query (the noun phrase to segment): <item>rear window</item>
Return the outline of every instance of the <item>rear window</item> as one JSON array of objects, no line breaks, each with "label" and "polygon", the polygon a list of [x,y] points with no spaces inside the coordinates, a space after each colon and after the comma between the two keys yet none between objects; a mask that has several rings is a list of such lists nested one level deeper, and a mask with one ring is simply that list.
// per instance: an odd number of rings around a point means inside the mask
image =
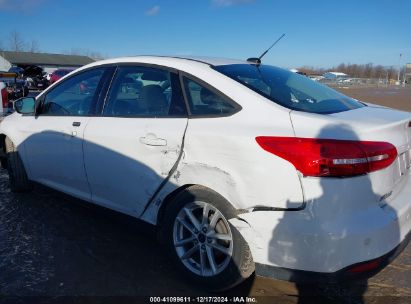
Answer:
[{"label": "rear window", "polygon": [[313,113],[326,114],[341,112],[364,107],[365,105],[330,88],[324,85],[318,83],[302,75],[275,67],[266,65],[238,64],[230,65],[216,66],[214,69],[246,86],[272,101],[290,109],[300,111]]}]

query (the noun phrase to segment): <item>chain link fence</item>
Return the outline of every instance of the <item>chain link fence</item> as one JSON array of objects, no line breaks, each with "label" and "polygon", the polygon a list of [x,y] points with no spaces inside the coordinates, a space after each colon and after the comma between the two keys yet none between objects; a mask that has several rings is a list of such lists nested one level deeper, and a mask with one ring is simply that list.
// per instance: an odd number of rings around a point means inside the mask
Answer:
[{"label": "chain link fence", "polygon": [[400,82],[400,84],[397,82],[392,80],[373,78],[342,78],[340,79],[332,79],[334,80],[327,79],[323,79],[319,80],[319,82],[328,86],[335,88],[378,88],[399,87],[411,87],[411,82]]}]

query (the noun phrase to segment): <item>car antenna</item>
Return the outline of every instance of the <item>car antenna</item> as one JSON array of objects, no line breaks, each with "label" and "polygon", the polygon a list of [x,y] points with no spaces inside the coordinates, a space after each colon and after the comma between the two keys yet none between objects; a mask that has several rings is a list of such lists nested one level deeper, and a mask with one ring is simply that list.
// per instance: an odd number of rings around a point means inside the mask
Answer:
[{"label": "car antenna", "polygon": [[263,56],[264,56],[280,41],[285,35],[285,33],[284,33],[265,51],[257,58],[252,57],[247,59],[247,62],[253,63],[259,65],[261,64],[261,60]]}]

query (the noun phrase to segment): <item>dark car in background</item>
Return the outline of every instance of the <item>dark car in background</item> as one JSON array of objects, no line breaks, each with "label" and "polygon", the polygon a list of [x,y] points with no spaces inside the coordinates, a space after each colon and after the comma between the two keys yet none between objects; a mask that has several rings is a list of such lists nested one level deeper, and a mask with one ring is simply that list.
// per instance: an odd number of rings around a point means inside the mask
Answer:
[{"label": "dark car in background", "polygon": [[23,78],[24,76],[24,69],[22,67],[16,66],[12,66],[9,70],[8,72],[10,73],[14,73],[16,74],[18,78]]},{"label": "dark car in background", "polygon": [[45,78],[46,72],[44,72],[43,68],[40,67],[35,65],[21,65],[17,66],[14,66],[9,69],[9,72],[16,73],[20,79],[23,78],[27,83],[29,88],[33,90],[42,90],[48,87],[49,83],[47,79]]},{"label": "dark car in background", "polygon": [[57,69],[51,74],[50,79],[50,84],[51,84],[57,81],[74,70],[75,69]]}]

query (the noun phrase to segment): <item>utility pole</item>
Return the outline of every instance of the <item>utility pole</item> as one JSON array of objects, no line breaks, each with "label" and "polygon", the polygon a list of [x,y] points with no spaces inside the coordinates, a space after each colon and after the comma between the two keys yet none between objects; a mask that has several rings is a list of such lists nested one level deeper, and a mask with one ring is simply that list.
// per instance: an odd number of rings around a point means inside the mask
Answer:
[{"label": "utility pole", "polygon": [[388,82],[389,84],[388,77],[388,70],[386,73],[386,79],[385,84],[386,82],[386,87],[388,87]]},{"label": "utility pole", "polygon": [[401,59],[402,55],[401,52],[399,57],[398,72],[398,78],[397,82],[399,86],[400,85],[400,81],[401,65]]},{"label": "utility pole", "polygon": [[403,82],[403,87],[405,87],[406,75],[407,70],[407,66],[406,61],[403,67],[403,75],[402,79],[403,77],[403,81],[402,84]]}]

